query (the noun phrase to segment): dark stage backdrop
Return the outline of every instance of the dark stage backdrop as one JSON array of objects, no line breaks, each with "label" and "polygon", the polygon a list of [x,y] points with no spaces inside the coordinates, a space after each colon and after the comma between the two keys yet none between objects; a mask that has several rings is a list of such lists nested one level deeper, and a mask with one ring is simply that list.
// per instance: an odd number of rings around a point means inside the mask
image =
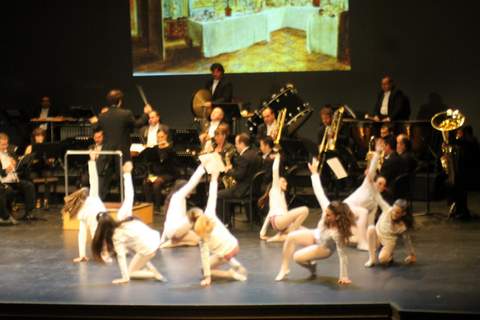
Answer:
[{"label": "dark stage backdrop", "polygon": [[[336,72],[231,75],[235,96],[256,106],[285,83],[290,82],[297,87],[301,96],[318,110],[325,103],[346,103],[357,111],[371,111],[378,90],[380,78],[385,73],[392,74],[398,85],[410,97],[413,117],[431,92],[438,93],[447,105],[455,105],[462,108],[475,129],[480,129],[479,56],[475,50],[478,39],[478,16],[470,1],[411,0],[407,1],[350,0],[350,21],[352,71]],[[0,107],[17,106],[25,111],[37,104],[41,95],[51,95],[56,107],[65,108],[72,105],[102,105],[108,88],[117,87],[125,91],[127,105],[137,113],[141,111],[142,103],[134,85],[142,84],[151,103],[161,111],[163,122],[175,126],[189,126],[191,122],[190,101],[192,93],[202,86],[207,76],[190,76],[135,78],[131,76],[131,67],[128,0],[78,0],[74,1],[54,0],[13,1],[2,9],[1,43],[4,55],[1,76],[2,101]],[[301,130],[302,135],[314,137],[318,120],[317,112]]]}]

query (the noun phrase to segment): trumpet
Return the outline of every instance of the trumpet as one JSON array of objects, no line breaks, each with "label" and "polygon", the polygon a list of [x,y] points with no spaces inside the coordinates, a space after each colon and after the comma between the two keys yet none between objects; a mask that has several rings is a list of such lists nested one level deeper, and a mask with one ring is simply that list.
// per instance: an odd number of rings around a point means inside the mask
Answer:
[{"label": "trumpet", "polygon": [[454,179],[453,156],[453,148],[449,141],[449,132],[455,130],[459,128],[464,124],[465,120],[465,116],[457,109],[448,108],[448,110],[435,114],[431,119],[431,124],[434,129],[441,131],[443,140],[442,149],[442,155],[440,158],[441,164],[444,171],[447,175],[450,181],[453,183]]},{"label": "trumpet", "polygon": [[288,109],[284,108],[278,112],[278,123],[279,123],[278,127],[274,141],[274,148],[277,153],[280,149],[280,141],[284,127],[287,110]]}]

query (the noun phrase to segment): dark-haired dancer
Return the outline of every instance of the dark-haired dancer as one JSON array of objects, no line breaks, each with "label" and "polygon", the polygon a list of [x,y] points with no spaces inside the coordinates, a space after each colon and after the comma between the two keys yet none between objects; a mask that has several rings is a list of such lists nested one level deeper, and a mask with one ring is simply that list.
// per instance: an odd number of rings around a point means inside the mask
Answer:
[{"label": "dark-haired dancer", "polygon": [[[280,155],[277,153],[273,162],[272,171],[272,184],[268,193],[269,201],[269,212],[260,231],[260,239],[265,240],[268,242],[281,242],[285,240],[288,233],[298,229],[300,227],[307,217],[309,212],[308,207],[304,206],[288,210],[287,203],[285,196],[285,192],[287,189],[287,181],[284,177],[280,177],[279,171],[280,163]],[[277,235],[269,238],[266,235],[269,222],[271,224],[274,230],[278,231]]]},{"label": "dark-haired dancer", "polygon": [[[403,237],[406,250],[408,254],[404,261],[408,264],[416,263],[416,256],[408,231],[413,225],[413,217],[409,211],[406,200],[400,199],[396,200],[393,206],[389,205],[378,192],[375,192],[376,201],[381,208],[382,212],[375,226],[369,226],[367,233],[367,237],[369,245],[369,260],[365,263],[365,267],[371,267],[378,262],[382,264],[387,264],[391,262],[393,258],[393,253],[399,236]],[[380,247],[382,247],[380,251],[377,259],[376,251]]]},{"label": "dark-haired dancer", "polygon": [[196,187],[205,173],[205,170],[201,164],[196,170],[187,183],[177,181],[173,189],[165,202],[166,220],[165,220],[161,243],[161,248],[169,248],[181,246],[196,246],[199,240],[197,235],[192,230],[192,225],[187,216],[187,203],[186,199]]},{"label": "dark-haired dancer", "polygon": [[[128,217],[120,221],[114,219],[106,212],[98,214],[98,224],[92,244],[92,252],[95,259],[102,262],[101,252],[105,248],[112,256],[116,257],[121,273],[121,277],[112,281],[115,284],[127,283],[131,279],[154,279],[160,281],[165,281],[165,279],[150,261],[155,256],[160,244],[160,233],[152,229],[139,220],[132,217]],[[127,267],[127,251],[133,251],[135,254]]]},{"label": "dark-haired dancer", "polygon": [[[289,234],[284,244],[282,262],[280,270],[275,280],[280,281],[284,279],[290,272],[289,265],[289,261],[293,255],[294,260],[301,266],[308,269],[314,277],[316,273],[316,260],[324,259],[329,257],[336,251],[338,251],[340,271],[338,284],[350,284],[351,280],[349,279],[347,270],[348,266],[348,260],[344,248],[351,234],[351,227],[355,224],[354,220],[354,216],[350,208],[347,204],[337,201],[330,202],[327,198],[323,190],[318,173],[318,167],[319,163],[317,159],[313,159],[311,164],[308,165],[310,171],[313,188],[318,201],[322,209],[323,213],[316,229],[304,229],[295,231]],[[305,247],[295,252],[295,248],[297,244]]]}]

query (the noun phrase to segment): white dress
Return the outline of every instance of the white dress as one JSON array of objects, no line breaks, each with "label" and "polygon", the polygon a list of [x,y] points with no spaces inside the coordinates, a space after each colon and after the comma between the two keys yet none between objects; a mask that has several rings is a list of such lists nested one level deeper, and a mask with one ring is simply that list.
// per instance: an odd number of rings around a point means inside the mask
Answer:
[{"label": "white dress", "polygon": [[[269,212],[266,218],[267,219],[271,220],[272,217],[283,215],[288,212],[288,206],[286,200],[284,191],[281,190],[280,183],[279,167],[280,165],[280,157],[276,154],[272,167],[272,183],[271,188],[269,192]],[[272,227],[277,228],[273,224]]]}]

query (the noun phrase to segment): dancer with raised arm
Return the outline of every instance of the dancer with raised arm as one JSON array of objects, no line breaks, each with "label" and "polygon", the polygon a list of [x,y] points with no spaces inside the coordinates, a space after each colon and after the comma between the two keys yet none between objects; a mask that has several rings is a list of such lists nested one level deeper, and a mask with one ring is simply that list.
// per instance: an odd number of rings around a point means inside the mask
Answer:
[{"label": "dancer with raised arm", "polygon": [[383,146],[379,140],[377,140],[374,156],[370,161],[369,166],[366,172],[365,177],[361,185],[351,194],[343,202],[347,204],[352,208],[357,207],[365,208],[368,211],[358,210],[353,211],[356,216],[356,226],[352,229],[353,236],[357,237],[357,249],[366,251],[368,250],[367,231],[368,226],[373,224],[378,207],[378,205],[374,195],[375,191],[382,192],[385,190],[386,182],[382,176],[375,177],[378,164],[380,157],[380,153],[383,149]]},{"label": "dancer with raised arm", "polygon": [[[73,260],[75,263],[88,261],[86,254],[87,235],[88,231],[93,239],[97,226],[97,213],[108,211],[99,196],[98,186],[99,186],[97,170],[95,158],[97,153],[90,151],[90,159],[88,163],[89,180],[90,188],[82,188],[64,198],[65,204],[62,210],[62,214],[67,214],[72,218],[77,218],[79,221],[78,242],[79,256]],[[133,189],[133,186],[131,174],[132,168],[132,162],[126,162],[123,167],[123,173],[126,195],[125,200],[119,213],[122,219],[131,215],[133,202],[133,191],[126,192]],[[107,256],[104,258],[108,260]]]},{"label": "dancer with raised arm", "polygon": [[[287,202],[285,196],[285,192],[287,189],[287,181],[284,177],[280,177],[279,171],[280,163],[280,154],[276,153],[273,163],[272,170],[272,184],[270,189],[268,192],[269,208],[269,212],[266,217],[260,232],[260,239],[265,240],[268,242],[283,242],[289,233],[300,228],[302,224],[308,216],[309,211],[308,207],[304,206],[288,210]],[[266,235],[269,223],[278,232],[275,236],[268,238]],[[266,201],[266,199],[261,200]]]},{"label": "dancer with raised arm", "polygon": [[[314,191],[323,213],[316,229],[303,229],[292,232],[288,235],[283,247],[283,252],[281,268],[275,279],[277,281],[281,281],[290,273],[289,264],[291,257],[301,266],[309,270],[312,276],[316,276],[316,260],[325,259],[329,257],[337,250],[339,258],[339,284],[350,284],[351,281],[348,276],[348,259],[344,249],[351,234],[351,228],[355,223],[354,221],[355,217],[347,204],[337,201],[330,202],[326,196],[322,187],[318,173],[318,167],[319,163],[317,159],[313,159],[308,166],[311,173],[311,178]],[[295,251],[296,244],[304,246],[301,250]]]},{"label": "dancer with raised arm", "polygon": [[[116,284],[128,283],[131,279],[154,279],[160,281],[165,281],[165,279],[150,261],[155,256],[160,244],[160,233],[152,229],[139,220],[133,217],[127,217],[121,221],[117,221],[110,216],[107,212],[97,214],[98,226],[92,244],[92,252],[95,260],[103,262],[101,253],[104,247],[112,256],[116,257],[122,277],[111,281]],[[128,266],[126,257],[127,251],[131,251],[135,253]]]},{"label": "dancer with raised arm", "polygon": [[187,198],[196,187],[205,173],[205,170],[202,165],[199,165],[196,170],[187,183],[183,181],[177,181],[173,189],[170,193],[165,202],[166,219],[161,240],[161,248],[171,248],[181,246],[196,246],[199,241],[198,237],[192,230],[192,225],[187,216]]},{"label": "dancer with raised arm", "polygon": [[[237,240],[230,232],[216,215],[216,208],[219,172],[212,172],[209,188],[209,195],[206,208],[204,214],[200,208],[192,208],[188,214],[192,222],[194,222],[194,231],[200,239],[200,247],[202,264],[204,277],[200,284],[203,286],[210,286],[213,277],[231,279],[241,281],[247,280],[246,270],[242,265],[235,257],[239,252],[240,248]],[[220,267],[224,265],[230,266],[229,270],[221,270]]]},{"label": "dancer with raised arm", "polygon": [[[365,267],[372,267],[378,262],[384,265],[389,264],[393,259],[393,255],[397,240],[401,236],[403,237],[406,250],[408,256],[403,260],[407,264],[411,264],[416,262],[416,255],[411,240],[410,236],[408,231],[413,228],[413,217],[409,211],[407,201],[403,199],[396,200],[393,206],[389,205],[377,191],[374,195],[382,211],[376,225],[368,227],[367,236],[369,247],[369,260],[365,263]],[[377,260],[376,250],[381,247]]]}]

